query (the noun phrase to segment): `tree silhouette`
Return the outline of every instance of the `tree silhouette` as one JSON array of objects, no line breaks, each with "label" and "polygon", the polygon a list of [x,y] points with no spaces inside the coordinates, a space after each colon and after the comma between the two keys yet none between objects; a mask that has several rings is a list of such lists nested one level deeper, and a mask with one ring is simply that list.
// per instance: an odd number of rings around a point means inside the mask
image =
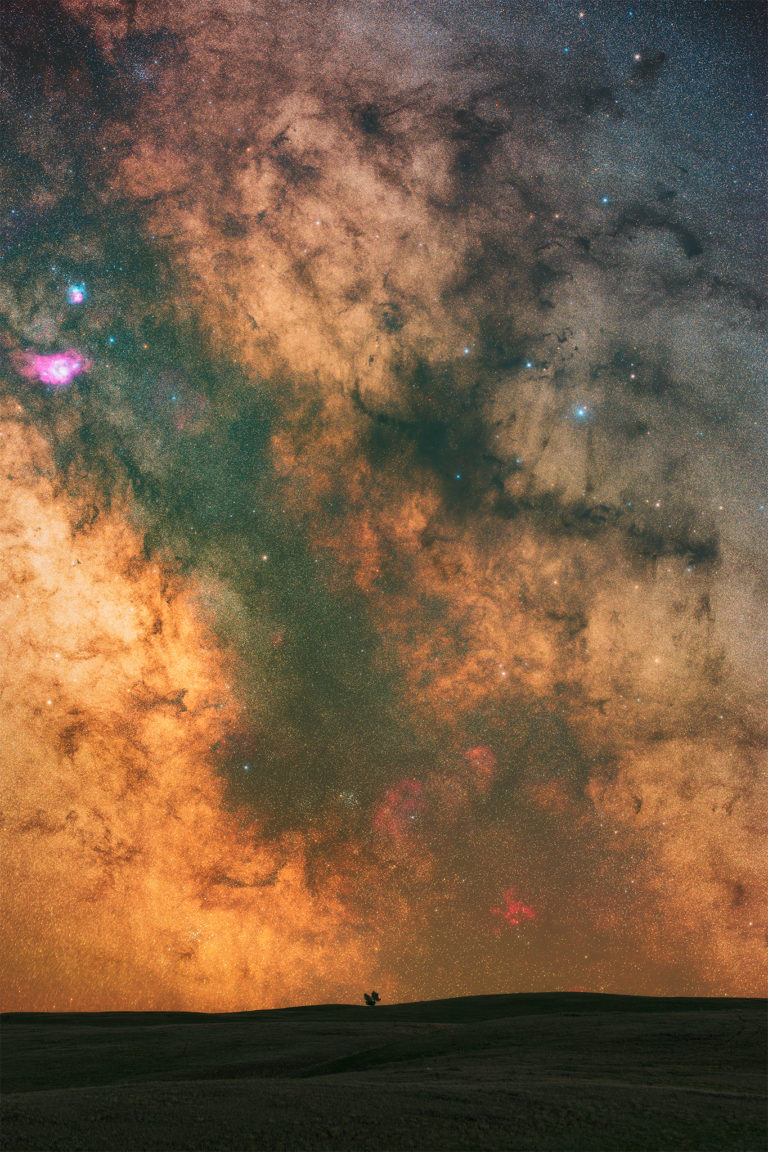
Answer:
[{"label": "tree silhouette", "polygon": [[376,991],[372,991],[370,995],[368,993],[364,993],[364,997],[366,1005],[371,1006],[375,1006],[380,999],[379,995]]}]

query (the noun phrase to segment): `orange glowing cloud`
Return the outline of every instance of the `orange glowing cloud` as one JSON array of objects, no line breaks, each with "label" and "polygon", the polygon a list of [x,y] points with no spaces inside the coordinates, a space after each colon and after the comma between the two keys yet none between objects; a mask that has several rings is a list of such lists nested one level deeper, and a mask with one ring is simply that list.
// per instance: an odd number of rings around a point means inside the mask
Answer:
[{"label": "orange glowing cloud", "polygon": [[77,509],[59,488],[47,443],[7,405],[2,423],[2,639],[3,930],[4,1008],[51,1009],[264,1007],[306,1000],[308,984],[319,996],[342,996],[361,970],[370,971],[376,945],[351,921],[340,896],[342,881],[330,879],[322,891],[310,891],[305,874],[305,844],[298,834],[266,843],[253,813],[229,814],[211,751],[237,720],[228,669],[203,621],[192,589],[145,559],[128,503],[100,513],[89,527],[76,529]]}]

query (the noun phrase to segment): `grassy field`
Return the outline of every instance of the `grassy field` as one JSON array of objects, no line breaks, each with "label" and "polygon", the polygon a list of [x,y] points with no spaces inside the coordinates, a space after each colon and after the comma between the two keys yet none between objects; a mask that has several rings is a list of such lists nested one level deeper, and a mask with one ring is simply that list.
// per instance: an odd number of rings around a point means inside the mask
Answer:
[{"label": "grassy field", "polygon": [[667,999],[555,993],[477,997],[387,1006],[328,1005],[225,1015],[175,1013],[7,1014],[2,1018],[3,1147],[7,1150],[131,1152],[135,1150],[444,1150],[673,1150],[762,1149],[768,1142],[766,1115],[767,1004],[761,1000]]}]

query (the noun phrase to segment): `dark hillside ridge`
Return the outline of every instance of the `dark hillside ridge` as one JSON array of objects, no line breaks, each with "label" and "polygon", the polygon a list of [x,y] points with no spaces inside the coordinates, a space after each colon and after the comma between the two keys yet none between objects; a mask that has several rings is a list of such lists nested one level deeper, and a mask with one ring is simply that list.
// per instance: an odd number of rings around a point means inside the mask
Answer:
[{"label": "dark hillside ridge", "polygon": [[130,1152],[204,1149],[261,1152],[292,1149],[360,1152],[434,1149],[621,1152],[690,1149],[749,1151],[766,1145],[766,1052],[768,1048],[768,1003],[761,999],[655,998],[567,992],[484,996],[377,1006],[329,1004],[227,1014],[174,1012],[8,1013],[2,1016],[3,1133],[5,1150]]},{"label": "dark hillside ridge", "polygon": [[[561,1012],[567,1007],[568,1011],[589,1012],[626,1011],[637,1012],[727,1010],[741,1006],[768,1006],[767,998],[689,997],[662,997],[580,992],[539,992],[535,993],[483,995],[376,1005],[376,1016],[387,1015],[390,1019],[435,1020],[492,1019],[499,1016]],[[299,1005],[276,1009],[250,1010],[232,1013],[208,1013],[177,1011],[53,1012],[0,1012],[0,1022],[32,1022],[41,1020],[86,1021],[96,1026],[123,1021],[150,1023],[194,1021],[233,1021],[257,1016],[261,1018],[284,1016],[300,1017],[343,1013],[368,1019],[372,1014],[364,1004],[333,1004]]]}]

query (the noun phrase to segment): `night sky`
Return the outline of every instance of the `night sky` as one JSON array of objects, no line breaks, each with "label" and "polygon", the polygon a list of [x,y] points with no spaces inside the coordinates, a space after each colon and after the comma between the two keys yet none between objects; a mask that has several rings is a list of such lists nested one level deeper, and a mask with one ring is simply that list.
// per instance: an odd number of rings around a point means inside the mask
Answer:
[{"label": "night sky", "polygon": [[670,995],[764,994],[768,553],[762,5],[748,0],[364,0],[3,0],[0,22],[0,614],[3,1009],[237,1009],[361,999],[367,987],[389,1001],[556,988]]}]

